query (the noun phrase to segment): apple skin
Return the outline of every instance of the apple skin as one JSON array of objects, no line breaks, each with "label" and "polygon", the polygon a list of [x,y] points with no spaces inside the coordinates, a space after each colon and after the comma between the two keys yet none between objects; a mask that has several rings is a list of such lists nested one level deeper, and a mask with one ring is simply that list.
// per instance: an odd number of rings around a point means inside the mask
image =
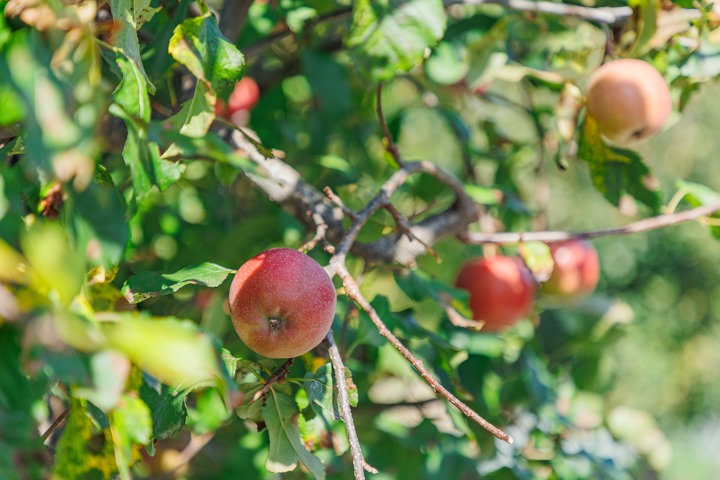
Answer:
[{"label": "apple skin", "polygon": [[549,244],[551,254],[555,265],[552,273],[549,279],[541,285],[541,292],[557,300],[571,301],[581,299],[594,291],[598,283],[600,274],[600,264],[598,254],[590,242],[583,240],[570,240]]},{"label": "apple skin", "polygon": [[466,290],[470,293],[469,304],[475,320],[484,322],[483,331],[495,332],[511,326],[527,315],[532,307],[536,290],[534,278],[531,273],[520,257],[499,256],[485,257],[468,262],[462,268],[455,283],[457,287]]},{"label": "apple skin", "polygon": [[336,300],[335,287],[324,269],[313,259],[297,250],[285,248],[275,248],[263,252],[244,263],[236,273],[230,288],[229,305],[234,328],[243,342],[252,350],[261,355],[271,358],[291,358],[304,354],[315,347],[323,340],[330,328],[335,314]]},{"label": "apple skin", "polygon": [[648,63],[637,59],[621,59],[606,63],[597,69],[590,77],[587,90],[587,112],[598,124],[600,131],[606,138],[619,145],[627,145],[650,138],[661,130],[672,110],[672,101],[669,89],[665,81],[658,71]]}]

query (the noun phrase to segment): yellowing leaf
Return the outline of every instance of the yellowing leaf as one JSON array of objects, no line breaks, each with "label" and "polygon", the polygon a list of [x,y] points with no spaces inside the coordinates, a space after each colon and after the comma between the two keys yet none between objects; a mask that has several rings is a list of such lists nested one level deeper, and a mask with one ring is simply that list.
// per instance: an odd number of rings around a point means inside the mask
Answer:
[{"label": "yellowing leaf", "polygon": [[109,346],[125,354],[137,365],[151,375],[169,386],[185,389],[212,384],[220,377],[220,373],[214,349],[209,338],[197,330],[193,324],[172,319],[150,319],[129,314],[116,316],[117,322],[105,328]]}]

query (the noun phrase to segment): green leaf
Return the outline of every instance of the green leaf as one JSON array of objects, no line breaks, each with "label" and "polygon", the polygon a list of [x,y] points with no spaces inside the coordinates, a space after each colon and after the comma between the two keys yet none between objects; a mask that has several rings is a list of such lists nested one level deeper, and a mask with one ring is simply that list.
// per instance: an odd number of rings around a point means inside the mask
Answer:
[{"label": "green leaf", "polygon": [[413,300],[417,302],[421,302],[430,298],[440,303],[449,302],[452,307],[459,311],[460,314],[468,318],[472,318],[472,313],[467,306],[469,295],[467,291],[454,288],[444,283],[432,279],[426,274],[419,270],[414,270],[405,275],[395,274],[395,280],[397,284],[404,293]]},{"label": "green leaf", "polygon": [[190,137],[197,138],[204,136],[209,129],[215,117],[214,110],[215,97],[202,82],[198,82],[193,97],[185,103],[179,112],[167,121],[178,126],[178,131],[182,134]]},{"label": "green leaf", "polygon": [[140,397],[148,407],[151,413],[153,429],[152,436],[157,439],[161,440],[169,438],[173,436],[180,431],[185,424],[187,415],[186,403],[187,391],[171,388],[165,385],[160,385],[157,391],[144,380],[139,390]]},{"label": "green leaf", "polygon": [[23,119],[25,115],[25,109],[20,98],[18,96],[10,87],[4,84],[0,83],[0,105],[4,105],[0,112],[0,126],[10,125]]},{"label": "green leaf", "polygon": [[38,223],[21,237],[22,250],[34,270],[33,283],[38,291],[47,295],[56,294],[63,304],[68,305],[80,291],[84,280],[85,268],[84,257],[71,247],[67,237],[58,224],[54,223]]},{"label": "green leaf", "polygon": [[186,285],[200,285],[208,287],[216,287],[222,284],[233,270],[211,263],[205,262],[194,266],[188,267],[171,274],[161,274],[154,272],[143,272],[128,279],[122,289],[123,293],[129,302],[135,304],[159,295],[167,295],[175,292]]},{"label": "green leaf", "polygon": [[77,478],[113,478],[118,472],[114,450],[114,443],[109,430],[101,430],[91,417],[83,400],[73,399],[68,418],[65,424],[63,432],[56,449],[54,470],[52,478],[64,479]]},{"label": "green leaf", "polygon": [[195,407],[190,409],[188,413],[188,422],[194,432],[201,434],[217,430],[222,424],[230,418],[232,411],[228,409],[221,392],[217,389],[213,388],[198,392],[196,396]]},{"label": "green leaf", "polygon": [[145,445],[150,442],[153,428],[151,414],[146,404],[136,396],[124,395],[121,401],[120,407],[113,411],[110,416],[110,427],[115,448],[115,456],[121,480],[131,480],[130,467],[133,449],[136,444]]},{"label": "green leaf", "polygon": [[129,239],[129,226],[125,218],[125,204],[124,200],[114,185],[100,182],[97,177],[95,181],[89,185],[87,189],[79,193],[68,192],[68,200],[64,204],[62,210],[62,218],[66,227],[74,238],[76,249],[85,253],[86,257],[92,265],[110,267],[119,263],[125,250],[126,245]]},{"label": "green leaf", "polygon": [[138,2],[134,0],[110,0],[109,2],[113,18],[118,22],[119,28],[114,36],[115,42],[115,47],[119,49],[128,60],[133,64],[133,69],[144,79],[141,83],[144,91],[149,91],[154,94],[155,87],[148,78],[142,63],[137,33],[142,21],[147,21],[152,14],[149,5],[149,0],[142,0]]},{"label": "green leaf", "polygon": [[94,388],[77,388],[73,392],[76,397],[86,399],[106,413],[114,409],[119,403],[124,391],[130,373],[131,367],[129,360],[125,356],[113,351],[102,351],[93,355],[90,361],[92,373]]},{"label": "green leaf", "polygon": [[[63,182],[73,179],[76,189],[83,190],[92,179],[95,168],[96,141],[94,135],[98,125],[99,110],[102,97],[95,97],[100,90],[86,77],[77,80],[77,86],[61,79],[59,70],[51,67],[52,54],[44,43],[40,34],[34,31],[22,30],[13,35],[0,58],[0,76],[9,80],[17,96],[23,103],[27,116],[24,126],[25,168],[27,172],[36,175],[35,168],[51,177],[55,176]],[[94,58],[90,53],[76,59],[78,63],[74,65],[75,71],[89,70]],[[82,109],[82,115],[77,114]]]},{"label": "green leaf", "polygon": [[[684,193],[683,199],[689,204],[694,207],[696,207],[720,203],[720,193],[704,185],[686,181],[684,180],[678,180],[677,184],[679,191]],[[710,227],[713,237],[720,238],[720,226],[713,225]],[[717,212],[711,215],[712,218],[720,218],[720,212]]]},{"label": "green leaf", "polygon": [[337,394],[335,389],[335,385],[333,371],[331,363],[327,363],[319,368],[314,375],[309,373],[305,376],[313,379],[305,383],[305,388],[312,407],[317,413],[317,406],[326,411],[333,420],[338,420],[340,417],[338,406]]},{"label": "green leaf", "polygon": [[262,410],[264,420],[270,436],[270,445],[267,459],[265,465],[270,472],[276,473],[289,472],[296,468],[298,461],[302,462],[315,479],[321,480],[325,478],[325,471],[322,462],[305,448],[300,435],[297,418],[299,414],[296,404],[288,392],[289,389],[274,386],[269,392],[266,406]]},{"label": "green leaf", "polygon": [[240,79],[244,70],[245,60],[241,52],[221,34],[215,18],[212,14],[208,13],[203,16],[185,20],[175,29],[169,44],[169,52],[176,61],[188,68],[193,75],[206,84],[213,92],[217,92]]},{"label": "green leaf", "polygon": [[359,0],[354,6],[352,27],[346,41],[354,66],[374,82],[386,81],[399,73],[407,72],[421,62],[427,48],[434,46],[443,35],[446,27],[446,17],[443,2],[439,0],[384,0],[373,2],[369,0]]},{"label": "green leaf", "polygon": [[123,158],[125,162],[131,169],[136,198],[142,198],[147,195],[153,186],[157,185],[160,190],[164,190],[178,180],[184,170],[184,166],[161,158],[158,145],[148,140],[147,126],[152,113],[145,79],[135,63],[121,55],[117,55],[116,62],[122,74],[122,78],[113,95],[114,103],[110,108],[110,112],[114,115],[125,120],[128,127],[128,135],[123,151]]},{"label": "green leaf", "polygon": [[636,7],[637,36],[631,52],[629,56],[639,56],[650,50],[650,42],[653,38],[657,30],[658,18],[658,12],[660,9],[660,0],[637,0],[632,2],[632,6]]},{"label": "green leaf", "polygon": [[649,208],[652,213],[658,213],[662,204],[662,198],[656,181],[648,168],[643,162],[639,154],[633,151],[609,146],[603,141],[596,122],[590,117],[586,116],[582,129],[582,135],[579,142],[578,157],[589,164],[593,185],[613,204],[617,206],[624,195],[629,195]]},{"label": "green leaf", "polygon": [[41,474],[30,465],[18,467],[17,458],[29,458],[42,452],[43,446],[32,413],[32,408],[35,402],[42,402],[45,387],[42,376],[36,380],[29,379],[22,370],[20,361],[21,351],[21,334],[13,327],[7,324],[0,326],[0,396],[0,444],[0,472],[8,475],[9,479],[30,478],[39,478]]},{"label": "green leaf", "polygon": [[221,376],[215,351],[210,339],[199,331],[193,322],[183,322],[170,318],[154,320],[130,314],[116,314],[113,318],[114,322],[105,322],[104,329],[109,346],[127,355],[132,362],[166,385],[184,389],[192,389],[201,386],[214,385]]},{"label": "green leaf", "polygon": [[469,66],[463,57],[458,47],[452,43],[448,42],[441,42],[433,51],[424,66],[426,73],[431,80],[441,85],[452,85],[457,83],[464,79],[468,72]]}]

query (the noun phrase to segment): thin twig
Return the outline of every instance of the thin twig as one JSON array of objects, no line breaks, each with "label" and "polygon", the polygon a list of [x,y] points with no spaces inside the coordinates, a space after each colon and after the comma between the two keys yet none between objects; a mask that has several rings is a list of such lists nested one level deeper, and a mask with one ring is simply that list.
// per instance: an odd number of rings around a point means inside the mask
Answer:
[{"label": "thin twig", "polygon": [[404,162],[387,124],[383,111],[382,104],[382,93],[383,83],[379,82],[377,87],[376,102],[376,108],[378,117],[386,142],[386,149],[392,156],[399,167],[404,167]]},{"label": "thin twig", "polygon": [[43,442],[47,440],[53,433],[67,418],[69,414],[71,406],[69,407],[59,414],[59,416],[55,420],[41,436]]},{"label": "thin twig", "polygon": [[632,16],[632,8],[628,7],[601,7],[595,8],[544,1],[524,0],[444,0],[445,6],[456,5],[474,5],[491,4],[500,5],[510,9],[518,11],[542,13],[547,14],[570,17],[575,17],[604,24],[615,25],[622,23]]},{"label": "thin twig", "polygon": [[369,316],[381,335],[387,339],[406,359],[412,365],[435,392],[443,397],[465,415],[480,425],[497,438],[509,443],[513,442],[512,438],[500,429],[491,424],[440,384],[426,368],[421,360],[414,356],[388,328],[368,301],[361,293],[357,284],[349,272],[344,263],[338,261],[338,257],[336,255],[331,261],[334,265],[335,272],[340,276],[347,296],[358,304]]},{"label": "thin twig", "polygon": [[297,249],[302,252],[311,251],[317,244],[321,242],[323,243],[323,247],[328,253],[333,254],[335,250],[333,245],[330,244],[326,237],[328,226],[324,221],[321,215],[313,212],[312,217],[316,224],[316,232],[312,239],[311,239]]},{"label": "thin twig", "polygon": [[491,233],[470,232],[459,235],[460,240],[468,244],[497,244],[518,243],[534,241],[549,243],[564,241],[572,239],[586,239],[602,237],[637,233],[650,231],[701,218],[716,212],[720,210],[720,203],[715,203],[672,214],[665,214],[645,219],[619,227],[580,232],[556,231],[523,232],[519,233],[513,232]]},{"label": "thin twig", "polygon": [[261,398],[265,396],[272,386],[277,383],[279,384],[283,383],[288,374],[289,370],[293,363],[295,359],[294,358],[290,358],[283,363],[267,381],[263,387],[255,393],[251,399],[247,404],[252,404]]},{"label": "thin twig", "polygon": [[186,447],[181,451],[177,457],[172,460],[172,463],[167,470],[166,474],[172,478],[176,478],[172,474],[184,465],[188,463],[213,439],[215,432],[209,432],[197,435],[193,434],[190,441]]},{"label": "thin twig", "polygon": [[345,374],[345,368],[339,351],[334,339],[332,331],[329,331],[325,339],[329,347],[328,352],[335,376],[335,382],[337,386],[340,415],[345,424],[348,437],[353,464],[354,476],[355,480],[364,480],[364,465],[366,465],[361,448],[355,427],[350,406]]},{"label": "thin twig", "polygon": [[417,241],[425,247],[427,253],[435,259],[437,263],[441,263],[442,261],[438,255],[430,245],[423,240],[416,237],[412,231],[412,225],[408,218],[403,215],[395,206],[388,202],[383,208],[387,210],[392,216],[400,231],[407,235],[409,239]]},{"label": "thin twig", "polygon": [[323,191],[327,198],[343,211],[344,214],[353,220],[357,218],[357,213],[355,212],[345,205],[341,198],[336,194],[335,194],[329,186],[324,186]]}]

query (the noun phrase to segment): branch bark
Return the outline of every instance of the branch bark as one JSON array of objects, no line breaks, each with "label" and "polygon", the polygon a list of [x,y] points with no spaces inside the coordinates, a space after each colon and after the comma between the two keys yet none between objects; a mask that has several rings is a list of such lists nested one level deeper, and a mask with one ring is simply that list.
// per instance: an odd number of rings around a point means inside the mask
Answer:
[{"label": "branch bark", "polygon": [[476,232],[459,234],[459,239],[468,244],[495,244],[518,243],[534,241],[549,243],[558,242],[573,239],[586,239],[602,237],[637,233],[650,231],[705,217],[720,210],[720,202],[672,214],[666,214],[648,218],[624,226],[581,232],[553,231],[521,232],[483,233]]},{"label": "branch bark", "polygon": [[364,470],[369,467],[371,473],[379,473],[375,469],[371,467],[365,462],[355,427],[350,405],[345,374],[345,368],[339,351],[334,339],[332,331],[329,331],[325,340],[329,347],[328,352],[335,377],[335,382],[337,386],[340,415],[345,424],[349,442],[353,464],[354,476],[355,480],[365,480]]},{"label": "branch bark", "polygon": [[456,5],[474,5],[493,4],[502,6],[517,11],[532,12],[571,17],[575,17],[590,21],[611,25],[616,25],[622,23],[632,16],[632,8],[628,7],[589,7],[544,1],[522,0],[445,0],[445,6]]},{"label": "branch bark", "polygon": [[[426,249],[441,240],[466,231],[468,226],[477,219],[478,208],[466,193],[460,181],[441,167],[429,161],[408,162],[388,179],[377,196],[360,212],[355,215],[364,219],[346,233],[343,225],[344,211],[302,178],[295,169],[276,157],[266,158],[243,131],[237,129],[232,136],[233,144],[247,153],[254,162],[263,168],[264,175],[247,175],[251,182],[303,223],[311,231],[316,230],[318,217],[312,218],[318,214],[327,226],[326,234],[329,241],[340,244],[336,252],[346,255],[350,251],[371,263],[413,265],[417,257],[426,253]],[[401,232],[386,235],[370,243],[355,242],[360,230],[370,216],[389,202],[391,196],[407,179],[410,174],[423,173],[432,175],[451,189],[457,198],[454,204],[444,210],[410,226],[409,231],[412,235]]]}]

